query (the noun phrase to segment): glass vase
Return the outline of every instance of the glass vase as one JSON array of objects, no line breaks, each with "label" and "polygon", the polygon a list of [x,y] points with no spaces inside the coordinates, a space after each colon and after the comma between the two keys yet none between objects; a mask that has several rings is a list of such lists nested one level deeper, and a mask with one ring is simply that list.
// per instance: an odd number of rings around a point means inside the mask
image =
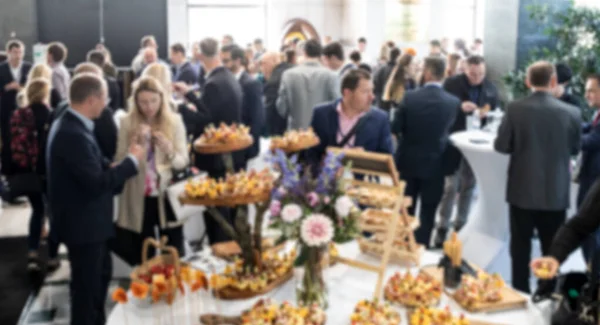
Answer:
[{"label": "glass vase", "polygon": [[322,247],[305,247],[302,248],[306,258],[304,261],[303,268],[303,272],[300,272],[300,278],[296,289],[297,297],[297,302],[299,306],[308,306],[317,305],[324,309],[328,307],[327,294],[327,289],[323,277],[323,260],[328,246]]}]

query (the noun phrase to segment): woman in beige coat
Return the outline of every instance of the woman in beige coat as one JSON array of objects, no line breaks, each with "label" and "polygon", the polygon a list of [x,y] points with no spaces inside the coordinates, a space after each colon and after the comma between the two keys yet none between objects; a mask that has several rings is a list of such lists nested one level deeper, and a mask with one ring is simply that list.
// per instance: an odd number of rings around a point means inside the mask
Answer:
[{"label": "woman in beige coat", "polygon": [[143,240],[148,237],[155,237],[156,227],[161,235],[166,235],[169,239],[168,243],[183,253],[183,237],[181,224],[177,223],[173,210],[167,198],[165,192],[172,179],[172,169],[179,170],[185,168],[189,162],[186,145],[185,127],[180,116],[172,111],[169,106],[169,100],[159,81],[151,77],[142,77],[136,83],[132,98],[133,105],[127,114],[121,120],[117,147],[116,162],[124,158],[131,143],[138,142],[147,148],[147,160],[139,162],[139,174],[127,182],[119,199],[117,226],[133,234],[130,250],[132,256],[124,256],[134,265],[140,263]]}]

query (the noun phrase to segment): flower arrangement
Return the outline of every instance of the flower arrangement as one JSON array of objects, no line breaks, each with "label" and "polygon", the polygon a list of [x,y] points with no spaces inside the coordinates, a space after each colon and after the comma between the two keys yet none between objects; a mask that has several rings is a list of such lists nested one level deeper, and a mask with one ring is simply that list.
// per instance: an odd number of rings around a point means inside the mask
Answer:
[{"label": "flower arrangement", "polygon": [[322,246],[331,241],[342,243],[354,239],[358,234],[358,219],[360,212],[355,203],[346,193],[345,183],[339,179],[338,174],[343,168],[341,162],[343,155],[328,154],[325,159],[323,167],[317,178],[313,178],[310,172],[299,164],[297,155],[288,158],[283,151],[278,150],[272,158],[272,162],[281,173],[281,177],[275,184],[269,209],[271,217],[271,227],[280,230],[282,234],[282,240],[300,240],[302,244],[310,246]]},{"label": "flower arrangement", "polygon": [[339,176],[343,170],[342,161],[343,156],[328,153],[324,161],[324,166],[315,179],[308,168],[304,168],[299,164],[297,155],[288,158],[283,151],[277,150],[272,158],[272,162],[281,175],[275,184],[270,203],[271,227],[280,230],[282,234],[280,240],[294,240],[298,242],[299,253],[295,265],[304,265],[305,270],[301,285],[297,291],[299,304],[306,306],[316,304],[326,308],[325,286],[322,276],[322,259],[332,241],[340,243],[352,240],[358,235],[358,219],[360,212],[355,203],[346,193],[346,186]]}]

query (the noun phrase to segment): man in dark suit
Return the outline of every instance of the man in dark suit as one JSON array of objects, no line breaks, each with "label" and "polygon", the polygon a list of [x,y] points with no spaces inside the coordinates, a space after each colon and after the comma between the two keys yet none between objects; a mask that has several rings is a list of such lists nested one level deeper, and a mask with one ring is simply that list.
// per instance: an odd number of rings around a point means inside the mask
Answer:
[{"label": "man in dark suit", "polygon": [[371,105],[374,98],[373,91],[373,85],[370,74],[366,71],[361,69],[354,69],[346,73],[341,82],[342,99],[320,105],[314,108],[311,126],[321,141],[318,145],[307,150],[306,155],[307,162],[315,169],[319,166],[328,146],[351,148],[361,148],[366,151],[392,154],[393,150],[389,119],[387,113]]},{"label": "man in dark suit", "polygon": [[228,45],[221,48],[221,60],[224,66],[229,69],[239,82],[242,88],[243,94],[242,113],[242,122],[250,128],[254,143],[249,149],[245,151],[246,155],[244,159],[248,160],[257,157],[260,151],[260,138],[265,120],[265,111],[262,96],[263,95],[261,82],[252,78],[245,70],[243,63],[245,59],[245,53],[243,49],[236,45]]},{"label": "man in dark suit", "polygon": [[[10,147],[11,134],[10,133],[10,119],[14,111],[17,107],[16,98],[17,94],[27,82],[28,73],[31,68],[31,63],[23,61],[25,46],[20,40],[10,40],[6,46],[6,50],[8,57],[7,61],[0,64],[0,135],[2,140],[1,157],[1,170],[3,175],[12,175],[13,171],[13,166]],[[12,200],[12,198],[7,199]]]},{"label": "man in dark suit", "polygon": [[417,200],[420,201],[420,218],[421,225],[415,234],[417,242],[428,247],[437,209],[443,193],[444,177],[442,170],[442,156],[447,146],[449,132],[455,120],[457,112],[460,108],[460,101],[442,88],[442,82],[445,70],[445,61],[438,57],[430,57],[425,59],[423,75],[425,85],[416,91],[407,92],[395,113],[392,125],[392,132],[398,137],[398,148],[396,154],[396,162],[400,175],[406,182],[405,194],[412,197],[414,203],[409,210],[410,214],[414,215]]},{"label": "man in dark suit", "polygon": [[265,99],[266,119],[267,135],[283,135],[287,127],[287,117],[282,117],[277,111],[276,103],[283,73],[288,69],[294,66],[292,63],[286,62],[281,62],[281,55],[276,52],[267,52],[259,58],[260,68],[265,80],[263,91]]},{"label": "man in dark suit", "polygon": [[[121,90],[117,80],[103,73],[103,76],[107,84],[110,101],[108,104],[114,114],[118,109],[123,109],[124,107],[122,104]],[[105,53],[100,50],[93,50],[87,53],[87,61],[92,63],[96,65],[101,69],[106,65],[106,60]]]},{"label": "man in dark suit", "polygon": [[[596,110],[591,123],[584,123],[582,130],[582,143],[581,148],[582,152],[581,159],[581,164],[579,174],[579,191],[577,197],[577,205],[579,210],[589,191],[592,186],[600,176],[600,114],[598,110],[600,109],[600,74],[595,74],[588,77],[586,85],[586,91],[585,96],[589,106]],[[594,252],[597,250],[599,243],[597,240],[600,236],[600,231],[594,235],[590,236],[582,248],[585,260],[590,262]]]},{"label": "man in dark suit", "polygon": [[[498,104],[498,95],[496,87],[486,78],[486,70],[484,58],[480,56],[472,56],[467,59],[467,67],[465,73],[447,79],[444,83],[444,89],[458,98],[462,103],[450,133],[462,131],[472,128],[467,123],[468,117],[472,116],[476,119],[481,119],[480,125],[485,125],[485,116],[477,115],[478,108],[486,108],[495,109]],[[444,154],[443,169],[446,177],[444,193],[440,207],[441,220],[434,243],[436,247],[441,247],[450,226],[455,199],[458,193],[457,217],[454,226],[455,230],[459,231],[467,221],[475,185],[475,177],[469,164],[456,147],[450,143]]]},{"label": "man in dark suit", "polygon": [[[194,139],[198,138],[203,132],[205,127],[212,123],[215,127],[223,123],[229,125],[235,123],[241,123],[243,94],[240,84],[232,73],[222,65],[219,55],[219,42],[212,38],[206,38],[200,42],[201,60],[207,76],[200,99],[195,95],[192,87],[182,82],[173,83],[175,90],[196,106],[196,111],[190,118],[195,119]],[[200,170],[205,171],[213,178],[223,177],[227,171],[221,155],[205,155],[196,153],[194,157],[194,165]],[[231,240],[214,220],[209,216],[205,216],[205,223],[210,244]],[[233,153],[233,168],[237,171],[246,167],[245,155],[243,151]],[[220,209],[221,213],[231,220],[231,212],[226,209]]]},{"label": "man in dark suit", "polygon": [[108,246],[108,241],[113,235],[113,197],[122,187],[126,180],[136,175],[138,162],[145,158],[144,148],[134,143],[129,150],[131,155],[121,162],[113,166],[102,155],[93,133],[94,124],[93,120],[99,116],[106,106],[107,92],[105,81],[98,75],[84,73],[74,77],[69,90],[71,107],[53,125],[49,133],[47,151],[48,191],[49,204],[51,209],[52,238],[67,245],[71,270],[70,292],[71,296],[71,325],[93,325],[104,324],[106,320],[104,310],[108,285],[112,271],[110,252]]},{"label": "man in dark suit", "polygon": [[187,60],[185,47],[180,43],[176,43],[170,47],[170,60],[172,64],[171,69],[174,82],[183,82],[189,85],[197,85],[199,77],[191,63]]},{"label": "man in dark suit", "polygon": [[515,288],[524,292],[529,293],[529,266],[531,251],[531,240],[535,228],[539,236],[543,255],[547,255],[553,238],[560,226],[564,223],[566,211],[570,204],[571,157],[579,152],[581,144],[581,115],[579,109],[563,102],[553,96],[553,91],[557,84],[557,78],[554,66],[547,62],[537,62],[527,69],[527,85],[533,92],[530,96],[511,103],[507,108],[495,141],[495,148],[498,152],[511,155],[508,174],[506,199],[510,206],[510,250],[512,261],[512,283]]}]

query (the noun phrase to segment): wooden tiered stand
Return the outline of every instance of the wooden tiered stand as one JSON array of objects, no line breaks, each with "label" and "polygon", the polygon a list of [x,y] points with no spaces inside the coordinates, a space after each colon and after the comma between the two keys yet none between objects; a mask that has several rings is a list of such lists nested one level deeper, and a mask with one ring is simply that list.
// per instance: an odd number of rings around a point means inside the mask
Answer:
[{"label": "wooden tiered stand", "polygon": [[[417,218],[408,215],[408,208],[412,203],[411,197],[404,198],[404,183],[400,181],[392,155],[367,152],[355,149],[327,148],[332,152],[344,154],[343,163],[351,163],[351,170],[355,177],[351,184],[351,188],[361,189],[369,189],[375,191],[390,192],[385,201],[373,200],[363,193],[356,197],[361,205],[369,207],[361,216],[359,224],[362,230],[372,234],[372,238],[358,238],[360,248],[363,253],[380,257],[384,255],[385,245],[389,238],[391,232],[392,241],[390,261],[401,264],[412,263],[418,266],[425,247],[416,243],[414,235],[414,231],[420,226]],[[391,184],[387,185],[374,182],[378,179],[380,182],[384,178],[391,178]],[[398,221],[395,227],[390,226],[397,214]],[[356,180],[357,175],[361,176],[364,180]],[[376,224],[372,224],[372,220],[379,220]],[[349,191],[349,195],[353,196],[354,191]],[[391,209],[386,211],[381,209]]]},{"label": "wooden tiered stand", "polygon": [[[362,252],[381,257],[381,262],[378,266],[338,256],[337,261],[350,266],[377,273],[378,277],[373,299],[378,300],[382,299],[385,271],[390,261],[411,261],[419,265],[422,248],[415,243],[413,231],[418,227],[413,218],[407,217],[406,208],[412,203],[404,197],[405,183],[400,181],[393,159],[391,155],[366,152],[359,149],[343,149],[330,147],[326,150],[337,154],[344,153],[343,164],[351,163],[351,171],[355,176],[351,183],[351,188],[367,188],[388,191],[391,197],[381,204],[375,204],[365,196],[357,198],[362,205],[374,207],[379,209],[369,209],[363,212],[372,216],[385,214],[387,220],[369,230],[379,235],[382,242],[378,243],[362,238],[358,240]],[[382,178],[391,178],[391,186],[368,181],[370,179],[382,181]],[[409,249],[401,249],[392,245],[399,240],[407,243]],[[389,212],[378,210],[382,208],[390,208]],[[356,175],[368,180],[357,180]],[[361,220],[362,224],[367,225],[366,221]],[[352,196],[351,192],[347,193]]]},{"label": "wooden tiered stand", "polygon": [[[241,250],[241,255],[244,262],[244,268],[248,268],[253,269],[262,267],[261,259],[262,253],[262,231],[261,227],[264,214],[268,208],[268,203],[269,197],[265,196],[250,198],[245,198],[238,200],[223,200],[219,199],[211,200],[189,198],[183,193],[179,200],[182,204],[206,206],[207,212],[235,242]],[[222,158],[228,173],[235,173],[232,152],[246,149],[253,144],[252,138],[229,145],[218,146],[203,144],[199,138],[194,143],[194,148],[198,153],[209,154],[219,154]],[[237,293],[227,288],[214,291],[215,296],[225,299],[245,299],[252,295],[245,291],[241,291]],[[217,207],[227,207],[231,208],[236,207],[237,209],[233,224],[229,223],[218,210]],[[255,204],[257,208],[257,212],[253,231],[248,221],[247,204]],[[284,274],[284,280],[280,279],[276,279],[279,284],[290,279],[292,274]],[[264,294],[266,292],[257,292],[254,295]],[[275,288],[269,285],[269,289]]]}]

